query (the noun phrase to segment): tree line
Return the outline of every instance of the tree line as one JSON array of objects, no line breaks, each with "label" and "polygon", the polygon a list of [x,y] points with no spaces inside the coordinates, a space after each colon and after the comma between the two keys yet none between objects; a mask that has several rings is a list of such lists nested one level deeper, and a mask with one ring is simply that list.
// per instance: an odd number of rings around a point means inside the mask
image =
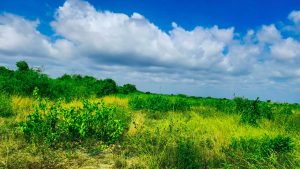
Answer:
[{"label": "tree line", "polygon": [[121,94],[127,94],[137,92],[135,85],[131,84],[126,84],[122,86],[118,86],[114,80],[110,79],[97,79],[91,76],[84,76],[76,74],[72,75],[68,74],[64,74],[63,76],[56,78],[52,78],[38,70],[29,67],[28,63],[25,61],[18,61],[16,64],[18,70],[11,70],[3,66],[0,66],[0,91],[9,94],[13,94],[27,96],[31,96],[35,88],[39,88],[39,93],[41,97],[47,97],[51,99],[62,98],[68,100],[76,98],[89,97],[93,96],[100,97],[107,95],[120,93]]}]

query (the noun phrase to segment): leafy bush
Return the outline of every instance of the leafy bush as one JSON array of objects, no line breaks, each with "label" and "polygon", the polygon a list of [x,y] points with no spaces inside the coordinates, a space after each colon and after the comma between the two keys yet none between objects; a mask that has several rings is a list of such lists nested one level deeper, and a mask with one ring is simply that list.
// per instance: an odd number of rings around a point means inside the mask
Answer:
[{"label": "leafy bush", "polygon": [[263,119],[264,118],[269,120],[273,120],[274,118],[274,116],[272,108],[269,102],[263,102],[259,101],[258,104],[260,113]]},{"label": "leafy bush", "polygon": [[185,111],[190,110],[191,106],[187,99],[179,97],[168,97],[160,95],[142,95],[138,96],[135,96],[130,98],[129,101],[129,106],[134,109],[137,110],[145,109],[148,110],[156,112],[178,111]]},{"label": "leafy bush", "polygon": [[101,96],[99,97],[103,96],[116,93],[118,92],[117,86],[116,82],[111,79],[106,79],[100,82],[102,83],[99,86],[98,93],[97,91],[97,96]]},{"label": "leafy bush", "polygon": [[16,63],[16,67],[17,66],[19,71],[28,71],[29,70],[29,66],[28,66],[27,62],[23,61],[19,61]]},{"label": "leafy bush", "polygon": [[270,106],[267,103],[259,101],[259,97],[255,100],[250,100],[242,98],[237,98],[239,97],[235,98],[234,99],[234,100],[236,104],[236,111],[241,114],[241,122],[251,124],[249,125],[257,126],[258,124],[258,120],[263,118],[272,119],[273,117],[272,111]]},{"label": "leafy bush", "polygon": [[235,108],[234,102],[232,100],[224,99],[213,99],[211,98],[209,99],[211,103],[209,105],[216,108],[219,111],[227,113],[231,113],[234,112]]},{"label": "leafy bush", "polygon": [[127,94],[132,93],[137,91],[136,86],[131,84],[124,84],[123,86],[119,87],[118,92],[122,94]]},{"label": "leafy bush", "polygon": [[292,119],[293,117],[293,113],[291,105],[287,104],[279,104],[281,105],[276,105],[274,116],[275,116],[275,120],[278,125],[283,125],[291,127],[294,127],[289,125],[293,125]]},{"label": "leafy bush", "polygon": [[179,97],[175,97],[171,102],[173,102],[170,104],[173,104],[173,111],[186,111],[190,110],[191,106],[188,100],[188,99],[183,98]]},{"label": "leafy bush", "polygon": [[222,112],[230,114],[236,111],[236,105],[234,101],[232,100],[227,99],[223,98],[223,99],[207,97],[208,98],[194,97],[189,97],[189,102],[194,106],[198,106],[205,107],[214,108],[220,112]]},{"label": "leafy bush", "polygon": [[75,98],[87,98],[93,96],[103,97],[103,96],[120,92],[121,93],[129,93],[137,90],[134,85],[126,84],[118,91],[118,86],[114,80],[110,79],[99,80],[91,76],[71,75],[66,74],[61,77],[55,79],[51,78],[44,74],[39,70],[29,68],[28,64],[24,61],[20,61],[16,63],[18,69],[14,71],[8,69],[4,67],[0,67],[0,90],[1,90],[9,94],[13,94],[27,96],[31,96],[32,93],[35,87],[38,87],[40,91],[40,96],[49,98],[54,99],[62,98],[68,101]]},{"label": "leafy bush", "polygon": [[49,104],[47,100],[40,100],[33,113],[29,115],[26,121],[20,123],[20,128],[24,135],[27,141],[42,142],[53,146],[73,141],[83,141],[89,138],[97,139],[109,144],[117,141],[125,130],[128,122],[126,118],[129,116],[118,114],[115,107],[108,107],[103,102],[99,103],[93,103],[86,100],[82,101],[83,106],[78,108],[73,107],[69,108],[64,108],[59,100],[53,105]]},{"label": "leafy bush", "polygon": [[145,108],[149,110],[156,111],[167,112],[168,110],[172,110],[171,104],[172,104],[168,98],[162,96],[156,95],[148,97],[145,98],[145,102],[144,104]]},{"label": "leafy bush", "polygon": [[6,95],[8,94],[0,93],[0,117],[7,117],[13,115],[12,105],[11,101],[12,103],[10,96]]}]

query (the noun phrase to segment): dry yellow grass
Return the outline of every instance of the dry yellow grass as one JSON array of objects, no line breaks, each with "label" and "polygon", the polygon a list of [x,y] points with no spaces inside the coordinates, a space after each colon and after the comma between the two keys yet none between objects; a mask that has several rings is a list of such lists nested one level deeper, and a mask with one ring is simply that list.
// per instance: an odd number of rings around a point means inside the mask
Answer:
[{"label": "dry yellow grass", "polygon": [[[99,100],[101,100],[103,99],[104,102],[109,105],[114,105],[122,107],[128,107],[128,98],[121,98],[114,96],[107,96],[105,97]],[[96,99],[98,100],[100,99]]]},{"label": "dry yellow grass", "polygon": [[139,112],[137,114],[136,112],[133,116],[132,122],[130,123],[129,128],[127,134],[130,136],[134,136],[140,128],[144,125],[145,119],[145,114],[143,114]]},{"label": "dry yellow grass", "polygon": [[19,122],[25,119],[33,110],[33,106],[35,103],[34,99],[27,97],[17,96],[13,96],[12,99],[13,111],[16,115],[16,122]]},{"label": "dry yellow grass", "polygon": [[[105,104],[110,105],[114,105],[118,107],[120,107],[127,108],[128,106],[128,98],[121,98],[114,96],[106,96],[102,98],[96,98],[94,97],[89,99],[89,101],[94,102],[99,102],[103,101]],[[81,107],[83,106],[81,101],[79,100],[74,100],[68,103],[63,103],[63,106],[68,107]]]},{"label": "dry yellow grass", "polygon": [[[33,105],[35,104],[35,100],[33,98],[20,96],[12,96],[12,100],[13,110],[16,115],[16,120],[19,121],[24,120],[33,110]],[[108,105],[114,105],[118,107],[123,107],[127,108],[128,106],[128,98],[121,98],[114,96],[107,96],[103,98],[91,98],[88,100],[94,102],[98,102],[102,101]],[[82,102],[79,100],[74,100],[68,103],[64,102],[61,104],[65,107],[80,107],[82,106]]]}]

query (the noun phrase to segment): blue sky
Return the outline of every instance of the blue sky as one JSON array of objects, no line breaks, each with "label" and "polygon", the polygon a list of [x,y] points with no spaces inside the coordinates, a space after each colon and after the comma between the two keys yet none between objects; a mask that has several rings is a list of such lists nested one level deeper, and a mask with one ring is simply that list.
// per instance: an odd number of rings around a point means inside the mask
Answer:
[{"label": "blue sky", "polygon": [[99,78],[113,78],[119,83],[135,83],[140,90],[167,93],[182,93],[200,96],[224,97],[231,98],[235,95],[253,98],[258,96],[264,99],[271,99],[277,101],[300,102],[300,48],[300,0],[261,1],[255,0],[240,1],[236,0],[219,1],[213,0],[196,1],[162,0],[104,0],[100,1],[92,0],[88,1],[80,0],[47,0],[43,1],[33,0],[1,0],[0,5],[0,64],[13,69],[15,61],[22,59],[27,61],[34,66],[42,66],[45,72],[55,77],[67,73],[74,73],[88,75],[93,75]]},{"label": "blue sky", "polygon": [[[258,27],[264,24],[270,24],[286,20],[286,16],[293,10],[300,10],[300,0],[279,0],[275,1],[267,0],[245,0],[242,2],[239,0],[225,0],[221,1],[217,0],[205,0],[197,1],[193,0],[188,2],[184,0],[116,0],[89,0],[89,2],[99,10],[106,10],[123,13],[130,15],[134,12],[140,13],[152,22],[159,26],[163,30],[167,31],[172,28],[170,23],[174,21],[186,29],[192,29],[196,26],[201,25],[207,27],[218,25],[221,27],[229,27],[234,26],[238,32],[244,32],[249,29]],[[53,20],[54,13],[59,6],[63,5],[66,0],[46,0],[42,1],[34,0],[2,0],[0,3],[0,11],[12,13],[23,16],[29,19],[39,19],[41,22],[39,30],[48,35],[53,33],[49,25],[49,21]]]}]

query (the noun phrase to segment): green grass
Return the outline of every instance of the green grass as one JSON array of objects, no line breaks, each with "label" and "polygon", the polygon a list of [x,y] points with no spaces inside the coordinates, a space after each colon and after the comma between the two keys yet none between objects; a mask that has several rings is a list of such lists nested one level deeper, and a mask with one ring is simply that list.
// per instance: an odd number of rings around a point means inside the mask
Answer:
[{"label": "green grass", "polygon": [[12,105],[11,101],[11,97],[8,95],[4,93],[1,93],[0,91],[0,117],[8,117],[13,115]]},{"label": "green grass", "polygon": [[[185,162],[189,163],[191,168],[196,166],[214,168],[222,168],[230,166],[238,168],[241,167],[251,168],[251,166],[245,166],[245,164],[238,160],[235,161],[231,159],[232,152],[239,158],[238,154],[241,153],[240,149],[235,149],[231,151],[223,151],[231,148],[233,138],[239,138],[250,137],[258,141],[265,136],[272,138],[276,138],[283,134],[289,136],[289,133],[284,128],[277,126],[271,122],[267,121],[259,128],[248,125],[240,124],[238,115],[221,115],[218,117],[204,117],[200,114],[192,112],[185,112],[190,115],[175,113],[170,112],[165,119],[157,120],[145,120],[144,124],[138,130],[134,136],[128,136],[126,143],[124,141],[125,150],[128,150],[128,156],[138,156],[145,166],[152,166],[149,168],[183,168],[182,165],[189,167]],[[273,154],[272,158],[277,158],[279,160],[264,166],[264,168],[278,168],[275,166],[281,166],[281,168],[296,168],[297,163],[297,159],[294,151],[278,154]],[[259,168],[261,161],[252,161],[244,157],[246,163],[256,164],[256,168]],[[285,158],[291,160],[285,163],[280,160]],[[251,153],[244,149],[246,155]],[[263,155],[259,152],[255,154]],[[295,139],[299,136],[296,136],[292,139]],[[296,151],[296,148],[290,148]]]},{"label": "green grass", "polygon": [[[13,116],[0,116],[0,168],[181,168],[285,168],[289,169],[299,168],[300,156],[300,122],[300,110],[298,105],[282,104],[268,102],[241,100],[248,108],[238,107],[238,103],[234,100],[207,98],[195,98],[184,96],[175,96],[144,94],[131,94],[112,97],[104,97],[103,101],[107,106],[103,110],[103,106],[97,104],[101,99],[94,98],[86,101],[74,100],[67,103],[54,101],[38,101],[34,99],[15,96],[9,98]],[[255,125],[243,121],[243,116],[250,116],[253,112],[259,115],[255,119]],[[108,128],[109,134],[104,136],[96,134],[105,132],[103,126],[112,127]],[[62,125],[66,135],[73,134],[71,138],[59,132]],[[24,128],[20,128],[20,123],[25,125],[29,131],[29,135]],[[93,118],[99,111],[103,118]],[[36,124],[36,128],[30,128],[29,124]],[[57,144],[68,145],[73,146],[57,146]],[[116,130],[117,136],[112,135]],[[31,117],[38,116],[38,120]],[[72,116],[66,116],[71,112]],[[89,122],[88,126],[83,122]],[[60,124],[70,124],[65,126]]]}]

